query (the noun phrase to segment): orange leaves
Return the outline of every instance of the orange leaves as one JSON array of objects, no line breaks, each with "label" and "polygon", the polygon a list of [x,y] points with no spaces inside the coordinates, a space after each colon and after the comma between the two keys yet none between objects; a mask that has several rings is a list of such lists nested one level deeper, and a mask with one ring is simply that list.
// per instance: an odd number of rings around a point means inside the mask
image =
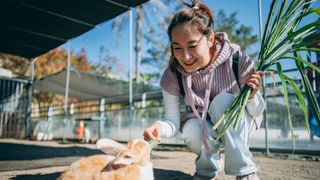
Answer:
[{"label": "orange leaves", "polygon": [[14,75],[14,76],[23,77],[25,76],[26,71],[27,71],[30,64],[30,63],[27,59],[17,56],[1,53],[0,54],[0,67],[2,67],[11,71]]},{"label": "orange leaves", "polygon": [[67,53],[66,50],[62,49],[55,49],[41,56],[39,56],[35,62],[35,73],[36,79],[39,79],[52,74],[57,73],[63,70],[66,66]]},{"label": "orange leaves", "polygon": [[[65,69],[67,65],[67,51],[64,49],[59,48],[51,51],[43,55],[38,57],[35,64],[35,73],[36,79],[40,79],[46,76],[57,73]],[[89,60],[86,54],[85,50],[82,49],[79,53],[75,54],[71,51],[71,65],[75,68],[81,71],[85,71],[86,72],[92,70],[93,68],[90,64]]]}]

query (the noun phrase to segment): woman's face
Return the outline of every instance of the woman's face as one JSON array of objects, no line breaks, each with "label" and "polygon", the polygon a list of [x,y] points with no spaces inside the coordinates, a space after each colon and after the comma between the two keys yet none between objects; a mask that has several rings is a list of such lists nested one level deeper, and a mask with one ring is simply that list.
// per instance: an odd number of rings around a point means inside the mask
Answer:
[{"label": "woman's face", "polygon": [[193,72],[204,68],[209,65],[211,59],[210,52],[210,47],[212,47],[214,42],[214,36],[213,34],[208,37],[197,30],[195,26],[188,23],[189,24],[184,24],[174,27],[171,33],[172,45],[173,50],[173,54],[178,61],[180,65],[187,72]]}]

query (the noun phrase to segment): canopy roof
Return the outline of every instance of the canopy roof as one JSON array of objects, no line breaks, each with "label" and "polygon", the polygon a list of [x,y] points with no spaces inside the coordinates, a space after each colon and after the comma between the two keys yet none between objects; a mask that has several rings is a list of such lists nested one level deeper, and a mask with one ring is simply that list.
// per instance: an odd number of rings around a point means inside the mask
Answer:
[{"label": "canopy roof", "polygon": [[[70,73],[69,96],[84,100],[94,99],[98,99],[102,97],[111,97],[109,96],[128,94],[128,83],[123,82],[112,79],[99,77],[97,76],[93,76],[87,73],[82,73],[75,70],[71,70]],[[58,73],[50,76],[45,77],[44,79],[34,81],[34,88],[46,92],[50,92],[63,95],[65,94],[66,84],[67,70]]]},{"label": "canopy roof", "polygon": [[27,58],[33,58],[45,53],[48,51],[61,45],[70,39],[80,35],[88,31],[104,21],[111,19],[120,14],[149,0],[0,0],[0,52],[2,52],[21,56]]},{"label": "canopy roof", "polygon": [[[128,99],[129,84],[127,81],[112,79],[114,78],[106,78],[92,75],[88,73],[78,71],[71,68],[70,73],[69,96],[74,97],[81,100],[85,100],[98,99],[102,97],[112,98],[113,97],[120,99],[118,100]],[[46,77],[40,80],[34,81],[34,88],[46,92],[51,92],[57,94],[65,95],[66,84],[67,70],[65,70],[60,72]],[[158,88],[152,86],[144,85],[142,88],[148,91],[153,91]],[[153,97],[153,93],[148,93],[148,98]]]}]

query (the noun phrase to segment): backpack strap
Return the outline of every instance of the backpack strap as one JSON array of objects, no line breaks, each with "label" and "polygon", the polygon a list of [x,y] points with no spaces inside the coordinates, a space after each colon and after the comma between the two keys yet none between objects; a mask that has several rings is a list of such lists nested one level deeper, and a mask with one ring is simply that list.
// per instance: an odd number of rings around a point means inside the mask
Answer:
[{"label": "backpack strap", "polygon": [[185,94],[184,87],[183,86],[182,77],[181,73],[177,70],[175,70],[176,75],[178,82],[180,91],[180,95],[184,98]]},{"label": "backpack strap", "polygon": [[[180,93],[181,96],[184,100],[185,94],[185,92],[183,84],[182,77],[181,73],[177,70],[175,70],[175,72],[177,77]],[[186,104],[185,109],[187,113],[189,110],[189,108]]]},{"label": "backpack strap", "polygon": [[240,89],[240,86],[241,88],[239,81],[239,74],[238,70],[239,58],[239,51],[237,51],[237,52],[233,54],[232,61],[232,66],[233,72],[235,76],[237,83]]}]

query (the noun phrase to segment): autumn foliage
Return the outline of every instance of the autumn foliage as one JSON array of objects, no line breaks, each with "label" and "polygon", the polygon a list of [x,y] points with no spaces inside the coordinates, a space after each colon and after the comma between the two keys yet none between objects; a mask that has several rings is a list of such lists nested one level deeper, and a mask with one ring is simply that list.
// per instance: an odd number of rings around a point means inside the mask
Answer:
[{"label": "autumn foliage", "polygon": [[10,70],[15,76],[20,77],[24,77],[27,71],[30,64],[30,63],[27,59],[17,56],[1,53],[0,54],[0,67]]},{"label": "autumn foliage", "polygon": [[[54,49],[43,55],[38,57],[35,63],[35,78],[38,79],[63,71],[67,66],[67,51],[64,49],[60,48],[58,49]],[[94,68],[90,65],[88,57],[87,57],[85,52],[83,49],[78,53],[71,53],[70,60],[72,67],[80,71],[85,72],[91,71]]]}]

